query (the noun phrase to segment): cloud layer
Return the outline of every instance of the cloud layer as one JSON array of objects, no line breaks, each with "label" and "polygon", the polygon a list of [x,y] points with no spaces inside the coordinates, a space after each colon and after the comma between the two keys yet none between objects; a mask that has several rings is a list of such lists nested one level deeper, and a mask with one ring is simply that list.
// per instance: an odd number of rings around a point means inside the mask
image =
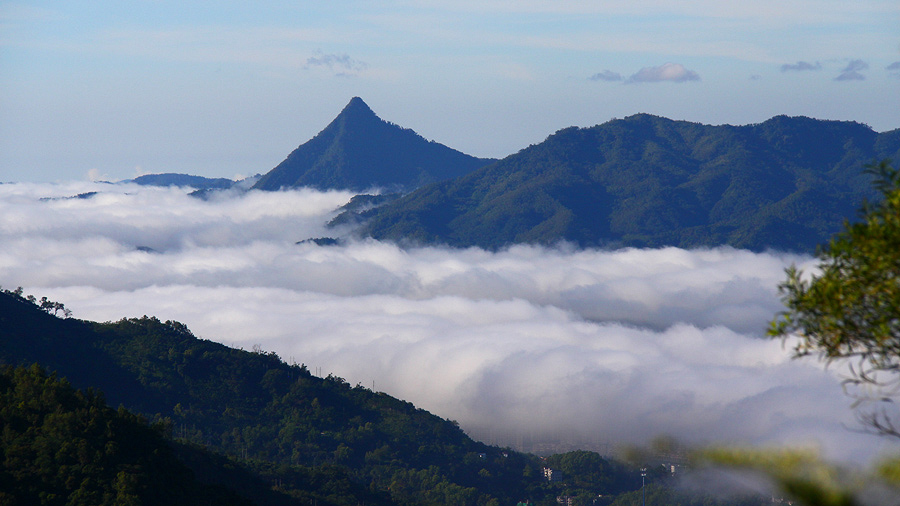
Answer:
[{"label": "cloud layer", "polygon": [[601,81],[612,82],[621,81],[626,84],[660,82],[671,82],[680,83],[694,81],[699,81],[700,77],[698,73],[685,67],[680,64],[670,62],[659,66],[644,67],[626,79],[619,73],[606,69],[601,72],[591,75],[588,79],[592,81]]},{"label": "cloud layer", "polygon": [[[455,420],[480,439],[535,449],[540,442],[563,441],[599,448],[670,434],[695,442],[728,441],[758,444],[814,442],[839,459],[867,459],[884,441],[847,431],[855,422],[835,371],[826,372],[815,362],[792,361],[781,343],[761,338],[767,321],[780,309],[775,288],[789,263],[809,266],[810,258],[722,249],[690,251],[677,249],[604,251],[519,246],[498,252],[425,248],[406,250],[374,241],[353,242],[337,248],[295,242],[332,233],[322,226],[351,195],[308,191],[231,195],[207,203],[187,197],[184,190],[76,183],[61,185],[0,185],[0,283],[63,302],[79,317],[103,321],[148,314],[184,322],[200,337],[247,349],[257,344],[287,359],[393,395]],[[101,192],[89,198],[59,198],[92,191]]]}]

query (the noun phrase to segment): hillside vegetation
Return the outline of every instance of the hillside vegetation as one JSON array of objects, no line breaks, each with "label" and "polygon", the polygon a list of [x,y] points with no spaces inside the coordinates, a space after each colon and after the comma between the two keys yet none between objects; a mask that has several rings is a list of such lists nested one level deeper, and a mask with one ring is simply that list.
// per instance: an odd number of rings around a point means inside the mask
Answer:
[{"label": "hillside vegetation", "polygon": [[[202,450],[166,440],[159,426],[151,427],[142,419],[122,408],[116,411],[108,407],[102,394],[94,390],[77,391],[67,382],[47,374],[36,364],[28,368],[0,367],[0,453],[0,504],[11,505],[63,504],[77,506],[145,504],[162,505],[202,505],[213,503],[224,505],[246,505],[254,503],[236,489],[271,504],[296,504],[287,497],[278,497],[263,481],[225,459],[207,454]],[[208,478],[206,482],[199,480],[198,475]],[[184,462],[192,462],[193,469]]]},{"label": "hillside vegetation", "polygon": [[396,201],[360,215],[369,221],[360,229],[361,235],[413,244],[443,244],[460,247],[477,246],[494,249],[517,243],[553,244],[564,241],[587,247],[707,247],[725,245],[754,250],[772,249],[811,252],[837,231],[844,219],[853,218],[861,200],[874,196],[868,179],[861,168],[875,159],[900,157],[900,130],[879,134],[859,123],[779,116],[760,124],[741,126],[710,126],[641,114],[589,128],[566,128],[540,143],[455,180],[428,185]]},{"label": "hillside vegetation", "polygon": [[[335,504],[506,504],[523,500],[550,500],[554,492],[541,478],[541,464],[538,458],[487,446],[469,439],[455,423],[442,419],[401,400],[347,383],[338,377],[316,378],[302,365],[286,364],[272,353],[239,350],[196,338],[180,323],[148,317],[105,323],[56,318],[49,303],[42,309],[16,293],[4,292],[0,294],[0,362],[11,364],[39,364],[64,376],[75,386],[103,390],[109,403],[140,413],[181,442],[203,446],[234,459],[299,497],[307,496]],[[601,485],[606,493],[623,489],[623,483]]]},{"label": "hillside vegetation", "polygon": [[[558,497],[571,497],[573,506],[606,506],[640,488],[639,470],[590,452],[574,452],[542,458],[472,441],[458,426],[405,402],[334,377],[317,378],[302,365],[286,364],[271,352],[237,350],[196,338],[183,324],[147,317],[100,323],[58,317],[67,315],[63,304],[23,296],[20,291],[0,291],[0,363],[9,364],[0,371],[0,458],[0,496],[6,504],[196,504],[321,504],[325,506],[447,504],[469,506],[499,506],[524,502],[541,506],[555,506]],[[665,489],[657,504],[699,504],[696,497],[682,496],[668,486],[667,472],[660,466],[650,479]],[[564,479],[550,482],[544,478],[543,467],[551,467]],[[724,503],[705,497],[702,504],[716,505]]]}]

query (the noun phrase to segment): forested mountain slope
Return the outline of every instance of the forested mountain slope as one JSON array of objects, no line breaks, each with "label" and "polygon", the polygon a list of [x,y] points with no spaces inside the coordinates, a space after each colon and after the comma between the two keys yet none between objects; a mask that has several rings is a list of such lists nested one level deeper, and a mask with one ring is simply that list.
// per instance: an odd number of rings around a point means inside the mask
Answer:
[{"label": "forested mountain slope", "polygon": [[[756,496],[723,500],[679,492],[667,465],[649,460],[634,468],[591,452],[578,451],[541,458],[478,443],[467,437],[454,422],[444,420],[401,400],[331,377],[315,378],[302,366],[286,364],[270,352],[236,350],[194,337],[183,324],[147,317],[102,323],[71,319],[62,304],[23,296],[17,291],[0,291],[0,504],[202,504],[360,506],[424,505],[499,506],[523,502],[539,506],[556,506],[560,497],[576,506],[623,506],[631,504],[641,484],[640,467],[650,467],[647,480],[656,486],[653,506],[760,506],[769,498]],[[542,470],[549,466],[560,479],[546,480]],[[57,370],[62,381],[45,370]]]},{"label": "forested mountain slope", "polygon": [[864,165],[878,159],[900,157],[900,129],[880,134],[859,123],[779,116],[759,124],[740,126],[710,126],[641,114],[588,128],[568,128],[555,133],[542,142],[457,179],[425,186],[401,199],[366,213],[361,235],[394,241],[497,248],[516,243],[554,244],[564,240],[583,246],[616,247],[701,247],[725,245],[755,250],[772,249],[810,252],[839,229],[844,219],[853,218],[863,198],[873,196],[869,178],[861,173]]},{"label": "forested mountain slope", "polygon": [[[333,504],[456,504],[483,505],[552,498],[554,490],[541,479],[540,459],[474,442],[455,424],[388,395],[352,385],[337,377],[317,378],[301,365],[288,365],[271,353],[238,350],[194,337],[184,325],[148,317],[101,323],[54,317],[52,305],[44,304],[46,311],[13,292],[0,292],[0,362],[15,365],[37,363],[67,378],[75,387],[103,390],[110,405],[121,405],[169,428],[175,438],[229,455],[303,497],[320,498]],[[621,474],[612,473],[609,483],[599,485],[607,494],[622,491]]]},{"label": "forested mountain slope", "polygon": [[95,390],[77,391],[67,382],[48,374],[36,364],[28,368],[0,367],[0,486],[0,504],[11,505],[56,504],[94,506],[103,504],[184,505],[298,505],[309,503],[272,490],[266,481],[222,457],[215,456],[198,447],[169,441],[164,437],[162,424],[152,428],[143,420],[123,409],[114,410],[107,406],[103,395]]}]

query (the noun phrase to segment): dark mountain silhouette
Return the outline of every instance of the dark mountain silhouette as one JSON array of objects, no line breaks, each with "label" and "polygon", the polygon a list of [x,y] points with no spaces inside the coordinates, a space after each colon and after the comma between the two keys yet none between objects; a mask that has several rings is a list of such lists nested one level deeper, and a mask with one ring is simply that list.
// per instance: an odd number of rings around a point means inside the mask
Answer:
[{"label": "dark mountain silhouette", "polygon": [[874,196],[863,166],[881,158],[900,159],[900,129],[880,134],[860,123],[779,116],[762,123],[744,126],[710,126],[641,114],[591,127],[562,129],[541,142],[458,179],[426,186],[402,198],[361,214],[367,220],[359,233],[385,240],[496,248],[515,243],[553,244],[563,241],[594,247],[703,247],[725,245],[755,250],[772,249],[810,252],[840,229],[844,219],[852,219],[864,198]]},{"label": "dark mountain silhouette", "polygon": [[133,179],[122,181],[124,183],[130,182],[147,186],[182,186],[191,187],[197,189],[226,189],[232,187],[236,182],[226,178],[210,178],[186,174],[176,173],[162,173],[160,174],[151,174],[143,175]]},{"label": "dark mountain silhouette", "polygon": [[458,177],[495,160],[475,158],[438,143],[424,139],[413,131],[382,120],[359,98],[355,96],[328,126],[312,139],[295,149],[284,161],[262,177],[253,188],[275,191],[284,188],[307,186],[319,189],[345,189],[360,191],[377,187],[395,190],[410,190],[425,184]]}]

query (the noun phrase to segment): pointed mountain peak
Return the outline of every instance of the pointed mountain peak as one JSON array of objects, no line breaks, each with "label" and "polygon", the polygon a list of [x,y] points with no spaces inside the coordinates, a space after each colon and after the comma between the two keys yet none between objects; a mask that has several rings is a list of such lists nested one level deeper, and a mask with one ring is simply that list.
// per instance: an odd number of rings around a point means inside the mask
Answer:
[{"label": "pointed mountain peak", "polygon": [[352,98],[344,109],[353,108],[359,108],[361,107],[370,110],[368,106],[360,97],[356,96]]},{"label": "pointed mountain peak", "polygon": [[378,117],[367,104],[359,97],[353,97],[340,113],[338,117],[345,116],[371,116]]},{"label": "pointed mountain peak", "polygon": [[312,139],[298,147],[280,164],[262,177],[253,187],[266,190],[276,190],[286,187],[310,186],[321,189],[349,189],[362,191],[373,187],[410,190],[427,183],[459,177],[494,160],[476,158],[423,138],[414,132],[384,120],[377,116],[361,98],[353,97],[336,118]]}]

